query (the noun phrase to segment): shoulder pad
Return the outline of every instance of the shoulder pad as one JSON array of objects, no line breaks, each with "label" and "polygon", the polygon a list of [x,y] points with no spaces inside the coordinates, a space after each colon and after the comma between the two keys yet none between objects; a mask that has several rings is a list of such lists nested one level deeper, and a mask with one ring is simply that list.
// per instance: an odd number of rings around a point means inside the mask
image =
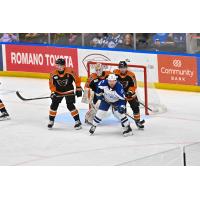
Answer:
[{"label": "shoulder pad", "polygon": [[135,73],[130,71],[127,71],[127,75],[133,77],[135,77]]},{"label": "shoulder pad", "polygon": [[112,72],[116,74],[120,74],[120,73],[119,69],[116,69]]}]

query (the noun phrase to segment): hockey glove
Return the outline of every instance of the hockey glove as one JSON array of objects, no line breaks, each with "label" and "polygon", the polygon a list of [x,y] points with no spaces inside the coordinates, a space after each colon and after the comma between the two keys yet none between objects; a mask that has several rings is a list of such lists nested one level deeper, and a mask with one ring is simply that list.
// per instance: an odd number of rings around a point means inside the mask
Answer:
[{"label": "hockey glove", "polygon": [[125,110],[125,106],[120,106],[118,107],[118,111],[120,114],[124,114],[126,111]]},{"label": "hockey glove", "polygon": [[51,100],[52,99],[56,97],[56,95],[53,91],[50,96]]},{"label": "hockey glove", "polygon": [[81,87],[77,87],[76,90],[76,96],[78,97],[82,97],[82,88]]},{"label": "hockey glove", "polygon": [[129,91],[126,93],[126,97],[130,98],[134,97],[132,98],[136,97],[136,96],[135,92]]}]

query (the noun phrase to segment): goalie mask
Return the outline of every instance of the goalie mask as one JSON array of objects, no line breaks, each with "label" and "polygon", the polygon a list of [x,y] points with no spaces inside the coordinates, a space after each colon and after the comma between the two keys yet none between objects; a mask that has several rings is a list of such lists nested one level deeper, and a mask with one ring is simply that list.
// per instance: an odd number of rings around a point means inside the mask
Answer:
[{"label": "goalie mask", "polygon": [[101,63],[97,63],[95,66],[95,71],[97,75],[98,76],[102,76],[103,72],[103,67]]}]

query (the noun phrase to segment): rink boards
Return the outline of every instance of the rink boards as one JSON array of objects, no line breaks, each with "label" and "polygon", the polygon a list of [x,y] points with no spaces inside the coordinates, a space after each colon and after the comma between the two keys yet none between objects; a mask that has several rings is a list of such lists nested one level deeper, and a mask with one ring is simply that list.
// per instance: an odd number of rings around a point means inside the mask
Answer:
[{"label": "rink boards", "polygon": [[[56,68],[54,68],[54,63],[57,58],[65,58],[67,67],[72,67],[77,74],[85,81],[87,76],[87,62],[91,61],[112,62],[117,63],[121,60],[128,60],[132,64],[142,65],[146,66],[149,75],[151,75],[148,81],[155,84],[155,88],[194,91],[200,91],[200,58],[196,56],[188,54],[177,54],[146,52],[128,50],[110,49],[82,48],[84,47],[70,47],[47,45],[31,44],[0,44],[0,75],[5,76],[33,77],[36,78],[49,78],[49,73]],[[143,73],[139,71],[136,74],[138,82],[143,82]]]}]

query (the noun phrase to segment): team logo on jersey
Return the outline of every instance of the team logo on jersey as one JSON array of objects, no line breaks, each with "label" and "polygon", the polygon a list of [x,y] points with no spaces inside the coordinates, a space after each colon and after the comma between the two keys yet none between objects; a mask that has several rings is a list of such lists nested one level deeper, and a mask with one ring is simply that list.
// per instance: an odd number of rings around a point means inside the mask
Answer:
[{"label": "team logo on jersey", "polygon": [[123,85],[123,89],[124,88],[128,87],[128,81],[121,81],[121,84]]},{"label": "team logo on jersey", "polygon": [[66,79],[64,80],[57,80],[58,85],[62,86],[66,86],[68,82],[68,80]]}]

